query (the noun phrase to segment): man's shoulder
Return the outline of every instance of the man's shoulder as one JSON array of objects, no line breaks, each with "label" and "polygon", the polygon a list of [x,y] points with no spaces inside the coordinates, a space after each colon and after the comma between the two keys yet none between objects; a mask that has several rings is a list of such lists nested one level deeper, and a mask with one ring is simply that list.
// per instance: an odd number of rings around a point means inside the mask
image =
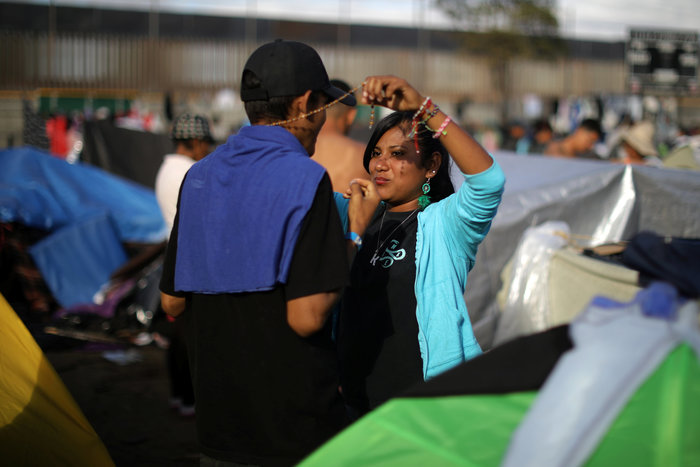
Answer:
[{"label": "man's shoulder", "polygon": [[312,158],[322,163],[327,161],[331,163],[341,160],[358,160],[361,162],[364,152],[364,145],[354,139],[341,135],[328,135],[324,137],[319,136],[316,147],[316,152]]}]

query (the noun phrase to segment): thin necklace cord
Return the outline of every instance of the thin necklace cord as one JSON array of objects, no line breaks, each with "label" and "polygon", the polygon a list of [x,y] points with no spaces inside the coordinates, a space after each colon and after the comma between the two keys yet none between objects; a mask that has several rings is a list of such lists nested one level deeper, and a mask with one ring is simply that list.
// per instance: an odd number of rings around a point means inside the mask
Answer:
[{"label": "thin necklace cord", "polygon": [[385,208],[384,212],[383,212],[377,237],[377,246],[374,252],[374,257],[381,248],[401,226],[409,220],[419,209],[416,209],[392,230],[383,241],[382,240],[380,244],[381,232],[386,213],[389,208]]}]

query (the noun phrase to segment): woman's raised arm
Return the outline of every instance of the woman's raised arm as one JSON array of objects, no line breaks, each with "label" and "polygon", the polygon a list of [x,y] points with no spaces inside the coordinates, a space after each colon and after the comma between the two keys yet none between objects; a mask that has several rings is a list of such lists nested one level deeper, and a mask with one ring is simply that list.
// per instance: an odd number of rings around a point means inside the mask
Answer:
[{"label": "woman's raised arm", "polygon": [[461,171],[466,174],[477,174],[490,168],[493,162],[490,156],[481,145],[447,115],[441,111],[431,99],[422,95],[404,79],[393,76],[371,76],[366,78],[363,84],[362,102],[367,105],[380,105],[397,111],[416,111],[416,116],[420,121],[424,121],[440,140]]}]

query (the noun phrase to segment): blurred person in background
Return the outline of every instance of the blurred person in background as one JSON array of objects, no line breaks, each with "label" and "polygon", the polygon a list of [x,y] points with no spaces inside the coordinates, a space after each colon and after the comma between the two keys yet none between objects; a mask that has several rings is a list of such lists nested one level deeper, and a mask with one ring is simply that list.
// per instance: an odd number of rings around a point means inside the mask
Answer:
[{"label": "blurred person in background", "polygon": [[541,119],[534,122],[532,130],[532,136],[527,151],[528,154],[544,154],[547,145],[552,141],[554,134],[551,126],[546,119]]},{"label": "blurred person in background", "polygon": [[[350,181],[356,178],[363,178],[367,176],[362,162],[364,150],[364,145],[347,136],[354,121],[357,113],[357,108],[344,105],[336,105],[329,108],[326,113],[326,121],[320,131],[316,144],[315,152],[312,158],[326,169],[330,177],[333,190],[337,192],[345,192],[349,187]],[[352,91],[350,87],[345,81],[335,79],[330,81],[332,85],[346,92]]]},{"label": "blurred person in background", "polygon": [[621,147],[621,151],[619,155],[620,162],[627,164],[639,164],[655,166],[659,167],[663,165],[662,161],[658,158],[658,152],[654,141],[655,129],[653,123],[646,121],[640,121],[632,126],[620,135]]},{"label": "blurred person in background", "polygon": [[544,154],[557,157],[580,158],[596,158],[593,148],[602,135],[600,123],[594,119],[584,119],[572,133],[562,139],[551,141],[545,148]]},{"label": "blurred person in background", "polygon": [[605,139],[606,153],[604,157],[609,160],[614,161],[618,158],[618,154],[620,149],[621,139],[622,135],[628,131],[634,123],[629,113],[624,113],[619,118],[615,126],[608,131]]},{"label": "blurred person in background", "polygon": [[524,123],[517,121],[511,121],[506,127],[503,132],[502,143],[500,149],[503,150],[520,153],[526,153],[527,139],[527,129]]},{"label": "blurred person in background", "polygon": [[170,136],[175,146],[174,153],[165,155],[156,176],[155,187],[155,193],[169,233],[172,228],[176,212],[178,196],[181,184],[187,172],[194,163],[202,159],[211,151],[213,140],[207,118],[200,115],[186,113],[177,117],[173,123]]},{"label": "blurred person in background", "polygon": [[[185,113],[174,119],[171,131],[171,138],[175,145],[174,152],[165,156],[156,176],[155,189],[156,197],[169,233],[172,229],[177,208],[177,204],[180,187],[187,172],[194,163],[202,159],[210,152],[213,141],[208,121],[204,116]],[[171,394],[169,402],[171,408],[183,416],[191,416],[195,414],[195,398],[193,389],[186,345],[183,320],[167,317],[171,323],[167,356],[167,363]]]}]

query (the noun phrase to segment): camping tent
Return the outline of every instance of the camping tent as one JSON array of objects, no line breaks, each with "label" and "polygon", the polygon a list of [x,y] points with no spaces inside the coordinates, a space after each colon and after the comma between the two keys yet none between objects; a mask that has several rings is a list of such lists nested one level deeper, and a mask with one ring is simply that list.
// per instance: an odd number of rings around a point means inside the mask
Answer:
[{"label": "camping tent", "polygon": [[[404,397],[391,400],[355,423],[306,459],[300,466],[399,466],[416,465],[465,466],[499,466],[506,452],[512,435],[538,395],[534,390],[504,394],[487,394],[426,397]],[[633,396],[586,463],[591,466],[630,465],[641,466],[700,465],[700,450],[697,441],[700,436],[700,367],[697,358],[689,347],[683,346],[675,350]]]},{"label": "camping tent", "polygon": [[[493,155],[506,174],[506,184],[502,202],[489,233],[479,248],[474,269],[470,272],[465,297],[477,339],[484,349],[492,347],[500,312],[496,297],[503,284],[500,274],[513,255],[525,230],[549,221],[563,221],[569,226],[571,235],[583,246],[627,240],[640,231],[647,230],[663,235],[700,238],[700,173],[692,171],[617,164],[603,161],[555,158],[543,156],[522,156],[499,151]],[[456,183],[460,177],[453,177]]]},{"label": "camping tent", "polygon": [[153,191],[91,165],[80,163],[72,164],[37,149],[26,147],[0,151],[0,222],[16,222],[32,227],[53,231],[97,214],[107,213],[114,224],[118,238],[123,242],[139,242],[156,243],[161,241],[168,235]]},{"label": "camping tent", "polygon": [[30,247],[29,252],[57,301],[64,307],[92,302],[94,294],[107,282],[111,273],[127,260],[124,243],[159,243],[167,237],[166,228],[153,190],[86,164],[72,164],[31,147],[0,151],[0,222],[20,224],[45,231],[50,234]]},{"label": "camping tent", "polygon": [[[412,389],[369,413],[305,459],[302,465],[464,465],[468,466],[555,465],[700,465],[700,336],[697,302],[683,298],[700,296],[700,276],[698,272],[700,241],[663,235],[697,236],[700,180],[696,174],[644,168],[633,184],[636,168],[594,164],[581,166],[554,163],[560,168],[549,174],[555,181],[523,179],[529,172],[513,173],[514,194],[504,196],[504,205],[491,232],[500,243],[482,245],[486,265],[497,277],[503,270],[487,260],[506,259],[525,244],[525,261],[513,261],[512,268],[537,267],[546,255],[545,273],[539,272],[535,279],[548,275],[556,260],[562,278],[584,269],[590,276],[582,286],[590,290],[594,279],[602,283],[623,278],[633,292],[641,274],[674,284],[656,283],[637,292],[633,301],[617,301],[605,296],[595,297],[581,313],[566,313],[571,323],[508,341]],[[622,255],[636,270],[632,276],[625,270],[614,272],[569,253],[557,257],[566,242],[554,232],[573,232],[567,221],[586,234],[590,243],[633,237]],[[529,242],[519,227],[523,217],[538,217],[543,221],[564,218],[567,222],[544,222],[530,232],[539,242]],[[608,215],[596,220],[580,206],[596,199],[592,211],[610,210]],[[522,161],[500,156],[499,161],[511,171]],[[520,299],[539,284],[531,284],[514,295]],[[525,241],[503,241],[509,234],[525,237]],[[611,180],[620,175],[623,186],[611,187]],[[656,228],[662,235],[635,232]],[[532,271],[513,271],[511,276],[526,276]],[[568,172],[568,184],[555,178]],[[542,173],[553,168],[545,163]],[[645,205],[636,206],[639,197]]]},{"label": "camping tent", "polygon": [[3,465],[69,465],[102,466],[114,465],[104,445],[25,326],[1,294],[0,296],[0,394],[0,449]]},{"label": "camping tent", "polygon": [[[307,467],[324,465],[345,466],[439,465],[472,466],[523,465],[582,465],[601,466],[629,464],[641,466],[694,465],[700,464],[700,348],[697,303],[680,300],[670,285],[656,284],[641,292],[631,303],[614,303],[604,298],[594,302],[574,323],[513,340],[410,390],[366,415],[305,459],[301,465]],[[619,332],[632,327],[636,332]]]}]

